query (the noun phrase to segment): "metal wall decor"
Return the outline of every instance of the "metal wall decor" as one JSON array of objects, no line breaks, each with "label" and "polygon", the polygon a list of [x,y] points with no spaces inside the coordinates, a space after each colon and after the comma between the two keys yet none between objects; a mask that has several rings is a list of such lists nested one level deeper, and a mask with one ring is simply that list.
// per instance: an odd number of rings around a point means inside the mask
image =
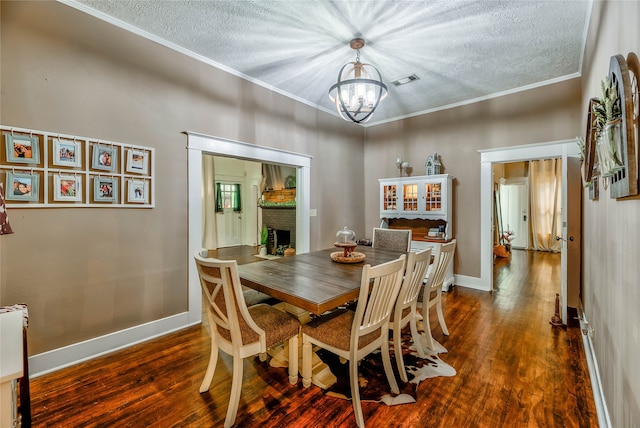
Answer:
[{"label": "metal wall decor", "polygon": [[589,199],[597,200],[600,186],[606,191],[610,188],[610,198],[617,199],[638,195],[640,190],[638,170],[640,163],[640,91],[638,85],[640,73],[640,62],[636,54],[631,51],[626,58],[620,54],[610,57],[609,73],[602,83],[602,97],[589,100],[586,135],[582,149],[583,158],[582,173],[585,186],[589,188]]},{"label": "metal wall decor", "polygon": [[[640,165],[640,61],[636,53],[630,52],[627,57],[627,64],[629,73],[631,101],[630,116],[630,126],[627,127],[630,137],[634,143],[637,152],[638,158],[636,166]],[[640,194],[640,175],[637,178],[639,182],[638,186],[638,190]]]},{"label": "metal wall decor", "polygon": [[619,154],[623,167],[613,173],[610,178],[610,198],[620,198],[639,194],[638,193],[637,159],[636,154],[636,134],[633,115],[634,111],[633,99],[631,89],[631,80],[628,66],[624,56],[620,55],[611,56],[609,72],[609,78],[613,86],[617,89],[622,119],[619,136],[621,141]]}]

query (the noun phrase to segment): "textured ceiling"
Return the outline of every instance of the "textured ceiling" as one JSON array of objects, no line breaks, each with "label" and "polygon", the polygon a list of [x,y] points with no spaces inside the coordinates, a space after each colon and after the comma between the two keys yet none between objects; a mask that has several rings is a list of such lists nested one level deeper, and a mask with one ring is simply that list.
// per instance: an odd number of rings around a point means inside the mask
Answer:
[{"label": "textured ceiling", "polygon": [[[211,0],[207,1],[105,0],[60,0],[64,3],[182,51],[188,51],[223,69],[313,106],[337,115],[327,95],[342,65],[355,59],[355,51],[349,47],[349,41],[356,36],[365,39],[366,45],[361,51],[361,61],[376,65],[389,89],[389,95],[380,105],[368,125],[390,121],[575,77],[580,75],[583,49],[591,8],[591,0],[562,1],[558,0],[465,1],[455,0],[360,0],[356,1],[296,0]],[[394,86],[391,81],[414,74],[420,79],[402,86]]]}]

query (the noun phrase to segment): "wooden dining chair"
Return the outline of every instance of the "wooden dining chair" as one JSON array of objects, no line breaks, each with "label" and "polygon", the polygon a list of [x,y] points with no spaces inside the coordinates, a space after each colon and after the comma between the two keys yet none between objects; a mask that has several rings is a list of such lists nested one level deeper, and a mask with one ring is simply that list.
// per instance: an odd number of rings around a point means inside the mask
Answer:
[{"label": "wooden dining chair", "polygon": [[397,229],[375,228],[373,229],[372,248],[385,248],[407,252],[410,250],[412,237],[412,231],[409,229]]},{"label": "wooden dining chair", "polygon": [[358,362],[373,351],[381,348],[383,363],[386,376],[393,392],[399,393],[398,385],[394,375],[389,353],[389,318],[400,289],[406,256],[402,255],[398,259],[372,267],[368,264],[363,266],[359,296],[355,312],[347,309],[338,310],[319,317],[302,326],[303,353],[302,366],[303,386],[307,387],[311,385],[312,359],[312,344],[321,347],[349,361],[350,385],[356,422],[359,427],[365,426],[360,400],[358,377]]},{"label": "wooden dining chair", "polygon": [[444,318],[442,307],[442,286],[449,267],[453,261],[456,245],[456,241],[454,238],[450,243],[443,244],[436,248],[431,269],[426,282],[423,293],[417,307],[421,308],[423,318],[425,334],[429,349],[434,350],[435,348],[430,326],[429,317],[429,309],[435,306],[437,311],[439,322],[444,334],[448,336],[449,334]]},{"label": "wooden dining chair", "polygon": [[410,252],[407,259],[404,276],[398,297],[392,313],[389,326],[393,333],[393,339],[396,362],[401,379],[406,383],[408,380],[404,365],[402,350],[401,332],[404,327],[409,324],[414,345],[420,356],[425,357],[426,355],[421,344],[421,337],[417,329],[417,322],[418,318],[417,307],[418,300],[427,268],[431,262],[431,248],[417,252]]},{"label": "wooden dining chair", "polygon": [[211,351],[208,366],[199,390],[202,394],[209,389],[216,367],[219,349],[233,357],[233,374],[231,392],[224,427],[232,426],[236,417],[241,390],[244,358],[265,353],[271,347],[288,340],[289,354],[288,353],[289,380],[292,385],[298,382],[298,346],[299,322],[288,314],[266,304],[258,304],[248,308],[245,302],[235,260],[227,261],[204,257],[198,252],[194,255],[201,284],[203,295],[207,303],[207,312],[211,334]]}]

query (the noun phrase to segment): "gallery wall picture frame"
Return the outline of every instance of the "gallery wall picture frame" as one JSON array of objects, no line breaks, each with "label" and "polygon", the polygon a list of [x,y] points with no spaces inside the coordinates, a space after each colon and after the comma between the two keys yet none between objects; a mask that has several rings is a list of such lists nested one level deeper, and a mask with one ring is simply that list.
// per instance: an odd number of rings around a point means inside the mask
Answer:
[{"label": "gallery wall picture frame", "polygon": [[116,147],[99,144],[93,145],[92,160],[92,168],[95,169],[113,172],[117,172],[117,149]]},{"label": "gallery wall picture frame", "polygon": [[54,201],[82,201],[82,176],[74,174],[75,175],[67,175],[59,174],[53,176],[54,183],[53,196]]},{"label": "gallery wall picture frame", "polygon": [[145,180],[140,180],[128,179],[127,198],[127,202],[134,203],[147,203],[149,199],[149,183]]},{"label": "gallery wall picture frame", "polygon": [[[55,131],[45,131],[0,124],[0,184],[7,185],[7,192],[12,191],[6,203],[7,207],[35,209],[51,207],[70,209],[89,207],[99,207],[103,209],[140,209],[155,208],[155,148],[134,144],[129,144],[88,136],[71,135]],[[25,190],[28,184],[16,181],[17,177],[31,183],[30,191]],[[21,190],[13,192],[13,180]],[[26,147],[26,153],[23,157],[18,151]],[[129,180],[135,181],[131,185],[131,197],[129,197]],[[128,156],[130,160],[128,172],[126,171]],[[62,189],[63,183],[71,189]]]},{"label": "gallery wall picture frame", "polygon": [[106,178],[98,176],[99,177],[94,177],[94,191],[94,200],[98,202],[117,202],[118,196],[118,182],[117,178],[109,177]]},{"label": "gallery wall picture frame", "polygon": [[80,141],[72,140],[67,140],[59,138],[53,138],[53,164],[59,166],[78,167],[82,167],[82,146]]},{"label": "gallery wall picture frame", "polygon": [[6,192],[5,199],[8,200],[35,201],[39,201],[39,181],[40,177],[38,174],[26,173],[6,172]]},{"label": "gallery wall picture frame", "polygon": [[39,141],[38,136],[9,133],[5,135],[6,156],[8,162],[15,163],[38,164],[40,163],[40,158]]},{"label": "gallery wall picture frame", "polygon": [[137,149],[127,149],[127,155],[126,172],[135,173],[144,175],[148,175],[148,154],[146,151]]}]

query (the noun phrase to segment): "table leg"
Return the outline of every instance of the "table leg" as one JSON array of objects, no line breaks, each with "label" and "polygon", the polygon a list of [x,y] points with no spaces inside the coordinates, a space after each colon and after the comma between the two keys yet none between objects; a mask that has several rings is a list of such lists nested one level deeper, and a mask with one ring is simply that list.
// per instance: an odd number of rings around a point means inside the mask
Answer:
[{"label": "table leg", "polygon": [[[327,389],[337,381],[337,379],[330,369],[328,365],[324,363],[316,353],[317,347],[312,354],[312,383],[317,386],[323,389]],[[271,357],[270,364],[271,367],[284,368],[288,367],[288,342],[284,342],[286,344],[275,347],[268,351]],[[286,303],[280,303],[273,306],[279,309],[287,312],[297,317],[301,324],[309,322],[311,318],[309,312]],[[299,359],[298,364],[300,371],[302,367],[302,336],[300,333],[298,341],[299,350],[298,355]]]}]

